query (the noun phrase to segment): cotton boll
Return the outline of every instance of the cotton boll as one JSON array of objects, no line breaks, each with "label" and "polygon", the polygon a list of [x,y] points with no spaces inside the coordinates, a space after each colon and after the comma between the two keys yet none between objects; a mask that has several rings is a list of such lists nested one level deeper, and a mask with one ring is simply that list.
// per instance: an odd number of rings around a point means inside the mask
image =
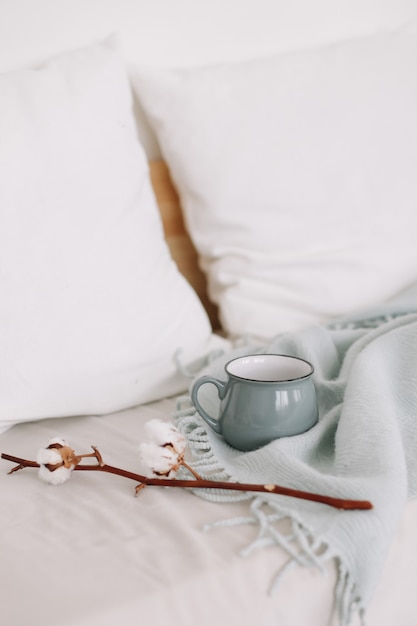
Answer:
[{"label": "cotton boll", "polygon": [[37,458],[37,462],[41,465],[54,465],[62,463],[62,457],[57,449],[53,448],[43,448],[38,451]]},{"label": "cotton boll", "polygon": [[38,464],[49,464],[54,465],[62,462],[62,456],[59,451],[60,448],[64,448],[68,447],[67,442],[62,438],[58,436],[54,436],[49,438],[46,446],[38,451],[37,460]]},{"label": "cotton boll", "polygon": [[54,437],[50,437],[47,443],[46,447],[47,447],[58,444],[64,447],[68,446],[67,441],[62,438],[58,436],[52,436]]},{"label": "cotton boll", "polygon": [[178,466],[178,454],[170,447],[164,447],[153,442],[144,442],[139,445],[139,453],[143,472],[147,477],[162,476],[170,478],[175,477]]},{"label": "cotton boll", "polygon": [[[49,439],[46,447],[39,450],[37,456],[37,461],[39,465],[39,477],[44,481],[50,484],[57,485],[66,482],[70,477],[75,465],[71,463],[71,460],[65,459],[62,452],[70,450],[65,440],[56,436]],[[71,453],[70,459],[73,457]],[[47,466],[52,466],[51,469]]]},{"label": "cotton boll", "polygon": [[55,485],[63,484],[65,482],[71,477],[72,470],[63,466],[51,471],[44,465],[40,465],[38,474],[41,480],[50,484]]},{"label": "cotton boll", "polygon": [[145,425],[145,430],[147,435],[152,441],[160,446],[163,446],[169,444],[173,447],[178,454],[183,454],[186,447],[186,442],[185,438],[173,424],[156,419],[148,421]]}]

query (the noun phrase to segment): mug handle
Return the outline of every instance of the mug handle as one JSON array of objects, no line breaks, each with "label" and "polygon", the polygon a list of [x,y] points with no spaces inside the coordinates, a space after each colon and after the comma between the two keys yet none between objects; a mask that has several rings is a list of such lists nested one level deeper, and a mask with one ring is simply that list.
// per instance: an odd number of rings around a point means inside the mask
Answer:
[{"label": "mug handle", "polygon": [[224,399],[226,387],[225,383],[211,376],[201,376],[195,383],[192,389],[191,396],[192,401],[199,414],[216,433],[221,434],[221,428],[219,420],[214,418],[207,413],[198,400],[198,391],[201,386],[208,383],[213,384],[217,389],[218,396],[220,400]]}]

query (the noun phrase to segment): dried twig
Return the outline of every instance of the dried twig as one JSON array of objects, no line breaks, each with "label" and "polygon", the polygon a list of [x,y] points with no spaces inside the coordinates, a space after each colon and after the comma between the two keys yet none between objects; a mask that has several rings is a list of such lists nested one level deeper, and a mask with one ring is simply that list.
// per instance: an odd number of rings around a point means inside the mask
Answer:
[{"label": "dried twig", "polygon": [[[211,489],[256,492],[262,492],[270,494],[278,494],[318,502],[341,510],[368,510],[373,508],[372,502],[364,500],[354,500],[344,499],[302,491],[271,484],[253,484],[206,480],[201,478],[190,480],[148,477],[105,464],[97,448],[93,446],[94,453],[77,457],[80,459],[86,456],[94,456],[97,460],[97,464],[76,464],[73,470],[84,471],[99,471],[118,475],[133,480],[139,484],[136,489],[137,494],[145,485],[195,489]],[[36,468],[40,467],[38,463],[7,454],[2,453],[1,458],[18,464],[8,472],[10,474],[24,468]],[[190,467],[184,464],[190,471]],[[191,471],[195,477],[195,471]]]}]

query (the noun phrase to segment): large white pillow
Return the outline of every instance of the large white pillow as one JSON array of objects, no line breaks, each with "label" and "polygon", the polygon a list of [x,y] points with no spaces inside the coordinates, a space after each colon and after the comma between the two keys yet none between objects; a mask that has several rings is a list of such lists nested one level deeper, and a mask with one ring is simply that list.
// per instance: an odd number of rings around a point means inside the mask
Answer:
[{"label": "large white pillow", "polygon": [[389,298],[417,278],[417,38],[403,31],[350,40],[339,44],[247,62],[192,69],[156,70],[137,66],[134,76],[135,90],[153,126],[183,202],[189,228],[208,276],[212,298],[220,305],[221,320],[228,333],[265,337],[335,317]]},{"label": "large white pillow", "polygon": [[163,231],[150,182],[146,157],[136,137],[129,84],[120,55],[111,39],[101,43],[60,57],[39,68],[5,74],[0,77],[0,432],[17,422],[48,417],[110,412],[185,390],[189,382],[178,373],[174,354],[180,348],[185,366],[218,345],[201,304],[172,261],[163,238]]}]

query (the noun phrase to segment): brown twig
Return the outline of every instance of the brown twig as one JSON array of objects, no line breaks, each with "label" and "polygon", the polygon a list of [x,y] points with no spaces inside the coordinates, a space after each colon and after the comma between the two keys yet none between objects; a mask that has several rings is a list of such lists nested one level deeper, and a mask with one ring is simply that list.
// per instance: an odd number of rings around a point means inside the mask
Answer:
[{"label": "brown twig", "polygon": [[[97,464],[79,464],[73,469],[80,471],[100,471],[118,475],[140,483],[140,488],[145,485],[197,489],[211,489],[258,492],[283,495],[318,502],[341,510],[368,510],[373,508],[372,502],[364,500],[354,500],[344,499],[302,491],[271,484],[253,484],[206,480],[201,478],[191,480],[160,478],[151,478],[103,463],[100,454],[94,446],[93,448],[100,458]],[[39,463],[2,453],[1,458],[17,464],[9,473],[28,467],[33,468],[39,467]]]}]

